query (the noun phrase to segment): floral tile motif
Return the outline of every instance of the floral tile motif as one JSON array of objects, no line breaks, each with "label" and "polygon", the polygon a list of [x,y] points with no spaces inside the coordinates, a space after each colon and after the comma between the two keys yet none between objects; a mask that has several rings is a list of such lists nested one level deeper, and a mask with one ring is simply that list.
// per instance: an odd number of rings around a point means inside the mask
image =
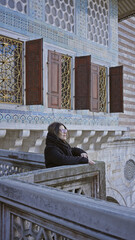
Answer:
[{"label": "floral tile motif", "polygon": [[47,112],[49,113],[43,112],[27,111],[0,109],[0,123],[13,123],[31,125],[31,124],[38,125],[42,126],[46,124],[48,124],[47,125],[54,121],[58,121],[63,123],[67,125],[76,125],[95,126],[103,126],[101,125],[108,126],[117,126],[118,124],[118,118],[113,116],[103,115],[105,116],[95,116],[85,115],[70,113],[56,113],[58,112],[53,113]]}]

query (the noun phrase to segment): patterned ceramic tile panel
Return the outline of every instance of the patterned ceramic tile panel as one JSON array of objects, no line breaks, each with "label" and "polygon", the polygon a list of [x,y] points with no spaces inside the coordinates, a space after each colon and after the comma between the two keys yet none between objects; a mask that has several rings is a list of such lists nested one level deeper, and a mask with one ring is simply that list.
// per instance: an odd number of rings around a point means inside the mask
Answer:
[{"label": "patterned ceramic tile panel", "polygon": [[31,17],[37,19],[43,20],[45,19],[44,14],[44,7],[45,1],[41,0],[31,0],[33,1],[29,1],[29,12]]},{"label": "patterned ceramic tile panel", "polygon": [[62,1],[56,0],[45,0],[45,20],[47,23],[62,29],[67,31],[70,32],[74,33],[74,21],[75,23],[74,16],[75,16],[74,11],[75,13],[74,4],[74,0],[60,0]]},{"label": "patterned ceramic tile panel", "polygon": [[24,14],[27,14],[27,9],[28,3],[27,1],[29,0],[0,0],[0,4],[3,6],[7,7],[8,8]]},{"label": "patterned ceramic tile panel", "polygon": [[92,0],[88,0],[87,17],[88,22],[87,35],[88,39],[90,39],[90,40],[106,46],[108,45],[109,35],[109,11],[108,13],[109,7],[109,0],[104,0],[98,1],[100,0],[94,1]]},{"label": "patterned ceramic tile panel", "polygon": [[76,1],[77,12],[78,14],[77,13],[76,18],[77,24],[76,31],[78,35],[84,38],[86,38],[87,34],[87,28],[83,26],[86,26],[87,24],[86,13],[87,5],[87,1],[81,0],[80,1]]},{"label": "patterned ceramic tile panel", "polygon": [[62,122],[69,125],[77,125],[100,126],[104,125],[109,126],[114,126],[118,125],[118,118],[113,116],[103,115],[105,116],[94,116],[78,114],[68,113],[46,113],[42,112],[26,111],[12,110],[8,110],[0,109],[0,123],[14,123],[31,125],[32,124],[40,124],[40,126],[44,125],[45,124],[49,124],[54,121],[57,121]]},{"label": "patterned ceramic tile panel", "polygon": [[[115,20],[112,16],[113,14],[117,15],[117,1],[113,0],[108,1],[106,0],[107,4],[109,2],[109,6],[104,4],[105,13],[100,16],[101,19],[104,17],[102,24],[104,28],[110,26],[109,29],[113,34],[113,39],[109,38],[109,48],[106,47],[108,43],[106,41],[106,45],[102,45],[100,41],[96,42],[90,40],[89,37],[87,40],[87,16],[86,14],[86,18],[83,13],[87,13],[87,1],[83,0],[72,1],[68,0],[62,0],[60,8],[58,10],[58,1],[51,1],[55,6],[55,11],[57,8],[57,15],[60,10],[62,11],[62,6],[69,9],[68,11],[71,12],[75,9],[76,13],[76,17],[72,12],[72,17],[74,16],[73,25],[70,23],[70,28],[74,27],[77,30],[69,30],[67,24],[64,30],[61,26],[57,26],[57,20],[54,25],[46,22],[50,20],[45,20],[45,14],[44,10],[47,5],[49,0],[43,1],[40,0],[38,1],[35,0],[23,3],[25,1],[13,1],[16,2],[22,2],[22,5],[27,5],[28,9],[27,14],[22,14],[18,11],[14,11],[6,5],[8,5],[7,1],[1,0],[0,3],[0,27],[4,27],[15,32],[29,36],[33,39],[34,37],[39,38],[43,37],[46,42],[59,46],[72,51],[75,51],[77,55],[86,55],[90,54],[94,58],[99,61],[104,62],[104,65],[117,64],[118,57],[117,50],[117,30],[116,25],[117,17]],[[108,12],[110,13],[110,17],[109,21],[107,20]],[[59,20],[61,25],[62,20],[59,15]],[[51,12],[54,6],[52,5],[50,10]],[[48,17],[51,15],[48,11]],[[55,17],[53,17],[53,21],[55,22]],[[106,26],[103,25],[106,21]],[[107,31],[109,30],[105,30],[104,35]],[[107,40],[110,35],[107,35]],[[97,6],[98,8],[98,4],[92,6]],[[68,17],[70,20],[70,13]],[[96,31],[99,29],[96,27]],[[104,38],[102,36],[102,41]]]}]

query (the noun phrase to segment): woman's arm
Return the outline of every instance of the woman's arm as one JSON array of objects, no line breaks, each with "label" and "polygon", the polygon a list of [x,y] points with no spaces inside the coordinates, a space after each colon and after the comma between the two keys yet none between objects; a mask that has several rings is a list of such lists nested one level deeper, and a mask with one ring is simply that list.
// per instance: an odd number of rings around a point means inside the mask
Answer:
[{"label": "woman's arm", "polygon": [[49,147],[45,149],[45,156],[46,162],[46,166],[49,167],[49,165],[52,166],[71,165],[78,164],[84,164],[88,163],[88,159],[82,156],[68,156],[63,153],[59,148],[55,147],[51,148],[52,147]]},{"label": "woman's arm", "polygon": [[75,156],[81,156],[82,153],[86,153],[83,149],[75,147],[73,147],[72,149],[71,147],[72,154]]},{"label": "woman's arm", "polygon": [[80,156],[88,159],[88,163],[91,164],[95,164],[95,162],[89,159],[88,158],[88,154],[82,149],[78,148],[74,147],[76,148],[72,148],[72,154],[75,156]]}]

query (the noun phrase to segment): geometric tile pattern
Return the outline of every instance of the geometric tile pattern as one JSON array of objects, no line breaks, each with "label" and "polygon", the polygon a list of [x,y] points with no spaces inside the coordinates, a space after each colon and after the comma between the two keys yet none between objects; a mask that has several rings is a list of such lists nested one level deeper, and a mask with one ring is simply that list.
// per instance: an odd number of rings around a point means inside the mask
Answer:
[{"label": "geometric tile pattern", "polygon": [[6,7],[11,9],[22,13],[25,14],[27,13],[27,3],[28,5],[27,1],[29,0],[0,0],[0,4]]},{"label": "geometric tile pattern", "polygon": [[[116,42],[117,38],[116,22],[111,16],[110,22],[108,23],[111,27],[113,34],[113,38],[109,39],[109,49],[105,48],[103,44],[97,42],[97,48],[95,52],[95,42],[91,40],[87,37],[87,20],[86,15],[84,18],[84,11],[87,12],[87,0],[74,1],[74,6],[76,14],[74,22],[75,27],[74,32],[70,32],[59,27],[54,26],[45,22],[45,1],[40,0],[37,2],[36,0],[28,1],[28,10],[27,14],[21,14],[16,11],[12,11],[7,7],[3,7],[2,0],[1,0],[0,7],[0,27],[4,27],[9,30],[13,29],[13,31],[18,33],[27,35],[32,38],[39,38],[43,37],[44,41],[46,41],[72,51],[74,51],[78,54],[88,54],[93,55],[101,61],[103,60],[105,66],[110,66],[110,64],[117,64],[118,58],[117,53],[116,55],[117,50],[117,46]],[[117,6],[116,1],[110,0],[109,3],[109,14],[116,14]],[[61,3],[65,2],[65,6],[71,5],[70,0],[62,0]],[[99,0],[95,1],[93,2],[98,2]],[[108,17],[106,15],[105,19]]]},{"label": "geometric tile pattern", "polygon": [[73,33],[74,31],[74,0],[69,0],[71,1],[65,0],[60,0],[62,1],[57,0],[53,1],[54,0],[45,0],[45,21],[50,24],[56,27],[57,27],[61,28],[65,30]]},{"label": "geometric tile pattern", "polygon": [[49,112],[41,112],[43,111],[35,112],[34,110],[30,111],[13,110],[5,109],[0,109],[0,123],[7,123],[25,124],[29,125],[34,124],[40,124],[41,127],[45,124],[49,124],[54,121],[58,121],[69,125],[79,125],[100,126],[104,125],[109,126],[117,126],[118,124],[118,117],[114,116],[108,116],[108,113],[107,115],[97,116],[89,115],[87,112],[86,114],[78,113],[75,114],[71,112],[72,113],[60,112],[62,113],[55,112],[57,113]]},{"label": "geometric tile pattern", "polygon": [[[87,20],[86,15],[84,13],[86,12],[87,6],[87,1],[81,0],[80,1],[76,1],[76,8],[75,10],[77,11],[76,18],[76,24],[77,22],[76,30],[76,34],[77,34],[83,38],[87,38]],[[86,27],[84,27],[85,25]]]},{"label": "geometric tile pattern", "polygon": [[87,38],[93,41],[103,45],[106,46],[108,45],[109,35],[109,25],[108,18],[109,2],[108,0],[104,0],[98,1],[100,0],[95,1],[91,0],[88,0],[87,17],[88,22],[87,33]]},{"label": "geometric tile pattern", "polygon": [[45,21],[45,0],[37,0],[39,1],[35,0],[29,1],[27,0],[29,5],[28,4],[29,8],[29,15],[34,19],[38,19],[38,20],[40,19],[41,21]]}]

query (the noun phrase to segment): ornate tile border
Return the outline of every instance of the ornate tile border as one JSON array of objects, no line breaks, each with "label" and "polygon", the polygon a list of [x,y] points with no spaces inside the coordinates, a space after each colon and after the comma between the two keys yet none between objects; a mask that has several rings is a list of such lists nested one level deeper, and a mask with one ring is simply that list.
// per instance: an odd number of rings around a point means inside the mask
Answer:
[{"label": "ornate tile border", "polygon": [[16,123],[14,124],[36,125],[43,126],[47,124],[47,125],[54,121],[58,121],[69,125],[76,125],[95,126],[118,126],[118,117],[114,116],[108,116],[107,114],[102,116],[95,116],[78,114],[70,113],[56,113],[58,112],[52,113],[54,112],[49,113],[32,111],[24,111],[16,110],[0,109],[0,125],[2,126],[3,123],[10,124]]}]

